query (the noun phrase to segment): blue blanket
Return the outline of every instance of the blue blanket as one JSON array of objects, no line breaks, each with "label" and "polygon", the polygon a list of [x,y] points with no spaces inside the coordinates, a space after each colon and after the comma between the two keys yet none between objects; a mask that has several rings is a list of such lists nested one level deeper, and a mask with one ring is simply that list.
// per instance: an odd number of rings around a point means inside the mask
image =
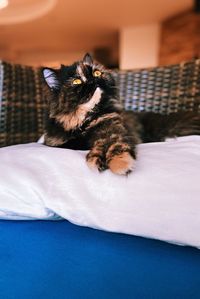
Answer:
[{"label": "blue blanket", "polygon": [[200,251],[194,248],[171,245],[163,242],[135,237],[127,235],[108,233],[92,229],[76,226],[66,221],[55,222],[51,221],[0,221],[0,299],[7,299],[105,299],[187,299],[200,299]]}]

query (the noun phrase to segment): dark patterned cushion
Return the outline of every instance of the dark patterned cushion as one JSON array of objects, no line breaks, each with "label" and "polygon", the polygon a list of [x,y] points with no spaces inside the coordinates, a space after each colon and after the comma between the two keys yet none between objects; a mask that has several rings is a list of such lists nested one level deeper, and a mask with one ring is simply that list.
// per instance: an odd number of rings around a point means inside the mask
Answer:
[{"label": "dark patterned cushion", "polygon": [[22,143],[25,143],[37,140],[38,136],[42,134],[43,130],[43,121],[45,105],[42,95],[41,83],[39,70],[31,67],[11,64],[3,62],[0,65],[0,146]]},{"label": "dark patterned cushion", "polygon": [[119,89],[120,97],[124,105],[126,110],[145,111],[151,111],[168,114],[172,112],[176,112],[180,110],[200,110],[200,59],[193,61],[175,65],[148,69],[144,69],[116,72],[115,75]]}]

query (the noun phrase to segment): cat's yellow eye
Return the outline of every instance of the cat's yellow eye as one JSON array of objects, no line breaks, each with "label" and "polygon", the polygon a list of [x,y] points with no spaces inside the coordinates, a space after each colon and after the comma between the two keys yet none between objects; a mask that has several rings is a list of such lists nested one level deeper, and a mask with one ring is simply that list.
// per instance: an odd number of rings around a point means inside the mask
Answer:
[{"label": "cat's yellow eye", "polygon": [[98,70],[96,70],[93,72],[93,76],[96,77],[100,77],[102,74],[102,72]]},{"label": "cat's yellow eye", "polygon": [[72,83],[74,85],[78,85],[82,84],[82,81],[79,79],[74,79]]}]

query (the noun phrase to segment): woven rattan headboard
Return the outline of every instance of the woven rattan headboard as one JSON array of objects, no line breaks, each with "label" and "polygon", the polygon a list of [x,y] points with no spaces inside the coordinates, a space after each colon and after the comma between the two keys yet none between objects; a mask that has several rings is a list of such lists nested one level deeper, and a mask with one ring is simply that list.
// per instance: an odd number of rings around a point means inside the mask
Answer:
[{"label": "woven rattan headboard", "polygon": [[[123,71],[118,71],[114,72],[115,79],[119,87],[120,98],[126,109],[140,111],[153,111],[163,113],[169,113],[181,110],[196,110],[200,111],[200,58],[193,61],[171,66],[159,67],[150,69]],[[43,132],[43,128],[45,107],[45,102],[42,93],[40,74],[40,70],[30,67],[2,62],[0,64],[0,146],[36,141]]]}]

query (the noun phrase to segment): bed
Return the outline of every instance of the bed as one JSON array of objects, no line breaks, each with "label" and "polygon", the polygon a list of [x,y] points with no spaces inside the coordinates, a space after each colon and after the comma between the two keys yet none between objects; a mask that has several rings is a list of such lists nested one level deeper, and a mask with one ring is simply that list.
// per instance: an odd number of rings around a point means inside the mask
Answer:
[{"label": "bed", "polygon": [[55,299],[59,298],[79,299],[83,298],[94,299],[114,298],[119,299],[129,298],[146,299],[178,299],[182,298],[195,299],[200,299],[200,254],[198,249],[187,247],[183,247],[153,240],[121,234],[115,234],[77,226],[65,221],[0,221],[0,258],[1,262],[0,279],[0,298],[7,299],[27,298],[36,299],[44,298]]},{"label": "bed", "polygon": [[[118,233],[107,232],[76,225],[65,220],[53,221],[14,221],[0,220],[0,257],[1,261],[0,280],[0,298],[4,299],[45,298],[64,298],[68,299],[94,298],[108,299],[112,298],[157,299],[173,298],[194,299],[200,298],[200,250],[189,246],[178,246],[156,240]],[[126,109],[133,109],[137,111],[152,111],[166,113],[182,110],[200,110],[200,60],[170,66],[150,69],[121,72],[116,72],[115,77],[119,87],[120,97]],[[29,67],[2,62],[0,69],[0,146],[4,146],[22,143],[35,142],[41,135],[43,131],[45,104],[42,94],[42,89],[39,70]]]}]

